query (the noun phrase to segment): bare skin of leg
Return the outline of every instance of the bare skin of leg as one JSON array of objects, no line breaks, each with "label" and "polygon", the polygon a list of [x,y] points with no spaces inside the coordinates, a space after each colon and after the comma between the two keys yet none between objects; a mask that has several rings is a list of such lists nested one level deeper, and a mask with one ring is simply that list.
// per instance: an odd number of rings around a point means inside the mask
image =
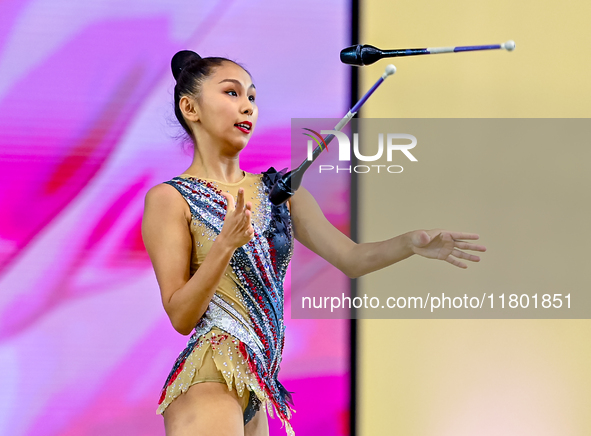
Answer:
[{"label": "bare skin of leg", "polygon": [[225,383],[211,382],[203,382],[191,386],[186,393],[182,394],[169,405],[163,413],[166,436],[251,436],[269,436],[266,413],[258,412],[245,428],[243,421],[243,410],[244,398],[239,397],[235,389],[229,390]]},{"label": "bare skin of leg", "polygon": [[[244,436],[269,436],[269,430],[267,413],[261,405],[261,409],[255,415],[247,424],[244,428]],[[255,395],[252,392],[251,395]]]}]

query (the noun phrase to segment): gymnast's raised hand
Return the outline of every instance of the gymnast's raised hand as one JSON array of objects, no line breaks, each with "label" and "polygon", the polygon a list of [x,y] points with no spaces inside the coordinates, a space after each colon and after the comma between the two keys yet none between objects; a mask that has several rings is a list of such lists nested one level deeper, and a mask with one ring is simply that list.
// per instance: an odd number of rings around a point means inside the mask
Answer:
[{"label": "gymnast's raised hand", "polygon": [[239,247],[245,244],[251,240],[254,234],[254,229],[251,224],[252,206],[251,202],[245,202],[244,194],[244,190],[241,186],[238,191],[236,205],[234,202],[234,198],[231,194],[224,192],[220,193],[227,199],[227,208],[223,226],[219,236],[234,249]]}]

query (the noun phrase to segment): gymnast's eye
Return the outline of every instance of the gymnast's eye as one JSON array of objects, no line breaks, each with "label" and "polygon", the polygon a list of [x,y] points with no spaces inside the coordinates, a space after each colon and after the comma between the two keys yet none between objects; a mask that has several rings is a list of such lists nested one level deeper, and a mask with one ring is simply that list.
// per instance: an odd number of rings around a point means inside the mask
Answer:
[{"label": "gymnast's eye", "polygon": [[237,96],[237,94],[234,90],[233,90],[226,91],[227,94]]}]

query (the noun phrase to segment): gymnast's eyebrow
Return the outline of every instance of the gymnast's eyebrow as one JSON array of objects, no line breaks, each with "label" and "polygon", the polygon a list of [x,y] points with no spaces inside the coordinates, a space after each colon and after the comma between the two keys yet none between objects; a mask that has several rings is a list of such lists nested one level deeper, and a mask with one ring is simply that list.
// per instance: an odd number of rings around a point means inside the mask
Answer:
[{"label": "gymnast's eyebrow", "polygon": [[[243,86],[242,85],[238,80],[234,79],[225,79],[219,82],[219,84],[220,84],[224,82],[232,82],[239,86]],[[253,84],[251,84],[249,88],[253,88],[256,89],[255,85]]]}]

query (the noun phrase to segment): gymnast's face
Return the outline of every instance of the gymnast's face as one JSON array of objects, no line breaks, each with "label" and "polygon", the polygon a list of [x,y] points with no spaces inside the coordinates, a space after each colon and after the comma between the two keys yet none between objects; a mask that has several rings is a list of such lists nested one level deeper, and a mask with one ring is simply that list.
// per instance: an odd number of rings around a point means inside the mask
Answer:
[{"label": "gymnast's face", "polygon": [[203,82],[200,94],[195,100],[196,121],[194,125],[198,145],[204,141],[231,147],[232,151],[240,151],[246,146],[252,135],[258,118],[258,109],[256,103],[256,90],[250,76],[242,67],[230,62],[224,62],[221,66],[217,67],[211,75]]}]

